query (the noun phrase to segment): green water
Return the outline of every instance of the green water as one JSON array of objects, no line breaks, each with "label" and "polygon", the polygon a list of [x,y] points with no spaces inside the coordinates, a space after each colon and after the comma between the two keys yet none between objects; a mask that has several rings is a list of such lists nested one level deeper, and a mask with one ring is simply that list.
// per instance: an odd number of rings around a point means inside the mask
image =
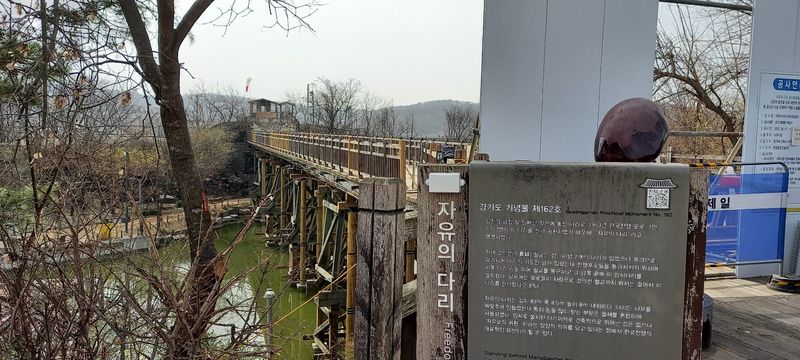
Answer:
[{"label": "green water", "polygon": [[[230,303],[247,302],[256,297],[259,314],[265,314],[266,304],[263,296],[267,288],[271,288],[278,296],[272,308],[275,323],[273,344],[278,352],[273,358],[278,359],[311,359],[313,354],[311,346],[312,341],[303,340],[303,336],[313,333],[315,326],[316,308],[313,300],[303,305],[310,297],[306,293],[288,285],[287,270],[286,266],[289,260],[287,250],[266,247],[263,240],[256,240],[255,234],[263,232],[262,225],[253,225],[241,242],[236,245],[230,254],[226,276],[228,280],[245,273],[245,277],[239,280],[219,302],[218,309]],[[230,225],[217,230],[216,246],[219,251],[227,248],[241,228],[241,225]],[[185,244],[174,244],[159,250],[163,255],[185,250]],[[223,317],[223,323],[242,323],[235,315]],[[228,329],[211,328],[213,334],[228,333]],[[189,264],[177,264],[176,268],[185,268]],[[286,313],[298,308],[287,317]]]}]

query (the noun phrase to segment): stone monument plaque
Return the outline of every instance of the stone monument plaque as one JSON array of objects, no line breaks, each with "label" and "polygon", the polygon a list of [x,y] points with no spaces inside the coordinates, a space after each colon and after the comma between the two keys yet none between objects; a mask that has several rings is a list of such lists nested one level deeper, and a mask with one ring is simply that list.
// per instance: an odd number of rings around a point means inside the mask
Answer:
[{"label": "stone monument plaque", "polygon": [[469,218],[468,351],[470,359],[613,360],[633,359],[674,360],[681,358],[689,179],[689,167],[680,165],[603,163],[591,164],[568,164],[513,162],[473,162],[470,166]]}]

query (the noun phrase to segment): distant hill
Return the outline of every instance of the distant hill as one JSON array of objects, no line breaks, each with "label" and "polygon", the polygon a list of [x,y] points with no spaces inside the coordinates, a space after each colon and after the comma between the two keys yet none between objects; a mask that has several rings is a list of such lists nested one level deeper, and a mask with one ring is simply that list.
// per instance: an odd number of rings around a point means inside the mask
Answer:
[{"label": "distant hill", "polygon": [[456,104],[466,104],[473,107],[477,110],[479,104],[472,102],[449,100],[435,100],[411,105],[399,106],[394,107],[399,119],[404,121],[412,115],[414,116],[415,137],[421,137],[432,138],[444,136],[446,127],[446,120],[445,113],[447,109]]}]

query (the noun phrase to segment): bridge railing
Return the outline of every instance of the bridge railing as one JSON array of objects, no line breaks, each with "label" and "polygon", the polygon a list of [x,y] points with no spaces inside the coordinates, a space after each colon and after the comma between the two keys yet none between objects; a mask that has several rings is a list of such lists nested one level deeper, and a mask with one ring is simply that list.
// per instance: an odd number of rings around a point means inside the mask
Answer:
[{"label": "bridge railing", "polygon": [[333,170],[352,178],[377,177],[392,177],[404,179],[409,186],[414,186],[417,164],[444,162],[465,163],[468,157],[470,145],[465,143],[423,139],[409,139],[306,133],[271,133],[249,132],[249,141],[255,145],[259,145],[277,153]]}]

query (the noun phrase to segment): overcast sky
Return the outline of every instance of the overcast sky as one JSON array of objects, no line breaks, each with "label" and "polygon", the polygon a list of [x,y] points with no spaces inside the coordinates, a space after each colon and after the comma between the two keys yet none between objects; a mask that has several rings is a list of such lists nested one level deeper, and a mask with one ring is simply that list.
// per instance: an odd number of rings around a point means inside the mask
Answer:
[{"label": "overcast sky", "polygon": [[[304,93],[306,84],[321,76],[336,80],[352,78],[360,80],[365,88],[377,95],[394,101],[395,105],[405,105],[429,100],[448,99],[475,101],[479,99],[483,0],[416,0],[394,1],[358,0],[332,0],[307,19],[315,31],[287,32],[263,27],[268,23],[266,9],[237,20],[224,36],[221,28],[198,23],[192,32],[195,38],[193,43],[186,41],[181,50],[181,59],[195,80],[185,74],[183,78],[183,92],[190,91],[202,82],[208,90],[231,87],[243,93],[247,77],[253,78],[248,97],[282,100],[288,92]],[[213,5],[201,22],[210,20],[217,12]]]}]

